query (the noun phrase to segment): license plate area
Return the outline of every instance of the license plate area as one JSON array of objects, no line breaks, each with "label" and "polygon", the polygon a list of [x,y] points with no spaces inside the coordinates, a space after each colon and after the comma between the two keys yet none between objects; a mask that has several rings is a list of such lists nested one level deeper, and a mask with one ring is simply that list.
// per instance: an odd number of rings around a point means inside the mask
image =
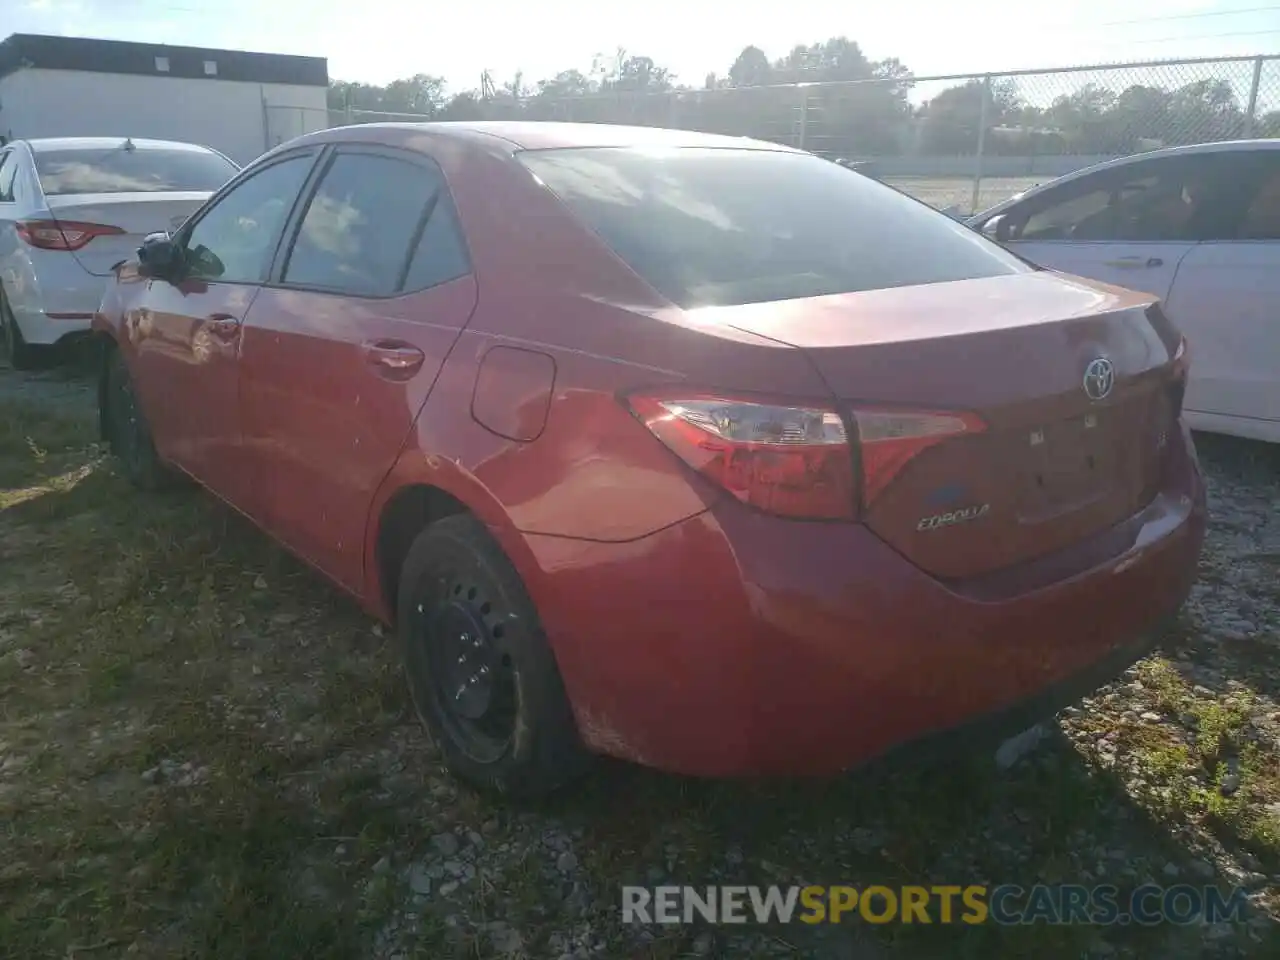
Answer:
[{"label": "license plate area", "polygon": [[1115,458],[1112,446],[1110,425],[1105,411],[1091,411],[1073,418],[1029,428],[1026,439],[1028,450],[1019,490],[1019,512],[1024,518],[1033,520],[1068,509],[1073,509],[1105,496],[1114,484]]}]

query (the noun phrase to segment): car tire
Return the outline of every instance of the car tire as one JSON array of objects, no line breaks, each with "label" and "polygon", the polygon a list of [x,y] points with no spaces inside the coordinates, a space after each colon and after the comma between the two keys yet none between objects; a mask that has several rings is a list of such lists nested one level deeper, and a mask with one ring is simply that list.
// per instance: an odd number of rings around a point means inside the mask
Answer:
[{"label": "car tire", "polygon": [[176,475],[160,458],[155,448],[151,433],[136,397],[128,367],[118,349],[111,348],[104,359],[103,372],[103,388],[100,393],[101,415],[110,449],[120,462],[124,475],[136,488],[151,492],[175,485]]},{"label": "car tire", "polygon": [[0,343],[2,343],[4,355],[15,370],[28,371],[38,368],[41,357],[39,349],[26,342],[2,290],[0,290]]},{"label": "car tire", "polygon": [[544,635],[537,613],[516,570],[482,523],[467,513],[443,518],[424,529],[413,542],[401,571],[397,607],[398,633],[407,680],[415,708],[456,777],[482,790],[522,798],[543,797],[586,772],[590,758],[582,745],[554,655]]}]

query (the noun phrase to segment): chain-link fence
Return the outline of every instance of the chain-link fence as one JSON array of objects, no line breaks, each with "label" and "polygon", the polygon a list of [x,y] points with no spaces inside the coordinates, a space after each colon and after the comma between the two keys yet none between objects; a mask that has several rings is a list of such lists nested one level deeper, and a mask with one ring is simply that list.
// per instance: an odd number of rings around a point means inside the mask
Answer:
[{"label": "chain-link fence", "polygon": [[1280,137],[1280,55],[1204,60],[1167,61],[1047,70],[925,77],[900,76],[851,81],[643,94],[603,94],[553,101],[537,97],[525,101],[526,116],[651,124],[757,137],[863,163],[865,170],[939,207],[972,213],[1037,183],[1103,160],[1166,146],[1249,137]]},{"label": "chain-link fence", "polygon": [[1245,137],[1280,137],[1280,55],[1276,55],[922,77],[904,74],[863,80],[657,92],[611,91],[561,98],[543,96],[468,98],[465,111],[447,109],[433,117],[359,110],[331,111],[330,124],[392,120],[515,118],[652,125],[754,137],[795,146],[828,156],[862,162],[866,171],[938,207],[965,214],[979,210],[1035,184],[1102,160],[1166,146]]}]

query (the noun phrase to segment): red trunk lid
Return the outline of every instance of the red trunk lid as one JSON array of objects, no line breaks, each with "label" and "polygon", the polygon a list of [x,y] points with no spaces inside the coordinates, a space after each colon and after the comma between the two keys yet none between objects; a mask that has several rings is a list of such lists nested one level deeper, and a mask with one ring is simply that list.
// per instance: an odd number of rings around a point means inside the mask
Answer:
[{"label": "red trunk lid", "polygon": [[[987,429],[940,442],[914,457],[864,512],[867,525],[922,568],[945,579],[976,576],[1057,550],[1129,517],[1154,496],[1160,482],[1167,444],[1177,424],[1172,362],[1179,338],[1150,296],[1048,272],[1035,273],[709,310],[726,324],[805,349],[830,389],[849,413],[862,408],[973,412],[984,421]],[[1100,357],[1110,361],[1113,377],[1109,390],[1086,391],[1086,370]]]}]

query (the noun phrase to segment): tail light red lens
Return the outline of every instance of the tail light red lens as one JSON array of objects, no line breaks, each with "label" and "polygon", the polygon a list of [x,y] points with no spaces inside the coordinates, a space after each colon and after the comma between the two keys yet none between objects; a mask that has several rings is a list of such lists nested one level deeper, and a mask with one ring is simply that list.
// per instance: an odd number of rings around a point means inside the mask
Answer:
[{"label": "tail light red lens", "polygon": [[1190,362],[1187,339],[1183,335],[1171,361],[1172,377],[1171,398],[1173,402],[1173,415],[1175,419],[1181,414],[1189,372]]},{"label": "tail light red lens", "polygon": [[986,426],[976,415],[964,412],[879,409],[859,408],[852,413],[857,426],[862,469],[862,501],[864,508],[870,507],[910,461],[927,449],[941,442],[963,435],[983,432]]},{"label": "tail light red lens", "polygon": [[19,237],[27,244],[38,249],[56,251],[73,251],[81,249],[98,236],[124,235],[127,231],[117,226],[83,222],[48,220],[26,220],[17,222],[16,229]]},{"label": "tail light red lens", "polygon": [[677,393],[633,395],[627,399],[634,413],[656,437],[693,469],[743,502],[766,512],[797,519],[853,520],[856,501],[851,450],[843,421],[836,410],[819,406],[787,406],[686,391]]},{"label": "tail light red lens", "polygon": [[[857,408],[852,414],[858,437],[850,439],[845,421],[835,408],[819,404],[794,405],[678,390],[667,393],[643,393],[627,398],[634,413],[658,439],[697,472],[751,506],[782,517],[818,520],[854,520],[860,504],[868,508],[913,458],[938,442],[986,429],[980,418],[968,413]],[[855,459],[861,464],[861,478],[855,479]]]}]

